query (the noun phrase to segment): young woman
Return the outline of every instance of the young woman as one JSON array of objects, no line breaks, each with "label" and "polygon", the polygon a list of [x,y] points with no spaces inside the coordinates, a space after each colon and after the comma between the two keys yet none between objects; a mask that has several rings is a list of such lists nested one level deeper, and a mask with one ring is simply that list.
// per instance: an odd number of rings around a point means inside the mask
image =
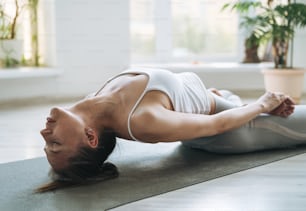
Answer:
[{"label": "young woman", "polygon": [[[53,181],[39,188],[39,192],[51,190],[70,185],[86,183],[95,180],[95,181],[117,176],[118,172],[115,166],[105,161],[116,145],[116,137],[134,141],[149,142],[149,143],[182,141],[185,145],[226,153],[250,151],[266,148],[280,147],[275,139],[285,134],[287,142],[282,146],[289,146],[306,142],[306,129],[300,125],[306,125],[306,106],[295,106],[292,100],[287,96],[281,93],[266,93],[255,102],[247,105],[242,105],[238,97],[227,91],[219,91],[215,89],[207,90],[197,75],[193,73],[173,73],[169,71],[160,69],[133,68],[125,71],[109,80],[99,91],[67,108],[52,107],[44,129],[40,131],[46,143],[45,151],[54,176]],[[255,139],[258,134],[257,132],[268,126],[265,134],[275,141],[268,146]],[[229,138],[234,135],[229,132],[238,131],[239,136],[241,130],[251,135],[235,139],[226,144],[227,134],[230,133]],[[275,130],[275,123],[272,129],[269,124],[256,124],[263,118],[276,123],[280,122],[284,126],[278,125]],[[248,140],[244,137],[252,139],[252,143]],[[292,135],[287,136],[287,132]]]}]

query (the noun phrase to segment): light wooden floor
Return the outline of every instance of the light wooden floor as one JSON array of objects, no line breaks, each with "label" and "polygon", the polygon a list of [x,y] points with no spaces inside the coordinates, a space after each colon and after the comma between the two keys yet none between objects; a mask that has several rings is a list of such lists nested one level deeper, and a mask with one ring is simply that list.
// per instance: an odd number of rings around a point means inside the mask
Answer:
[{"label": "light wooden floor", "polygon": [[[161,210],[198,210],[221,211],[285,211],[306,210],[306,154],[277,162],[220,178],[186,188],[140,201],[115,209],[116,210],[150,211]],[[39,130],[43,127],[50,108],[54,104],[47,104],[43,105],[23,106],[0,106],[0,163],[4,163],[9,162],[44,156],[43,147],[44,143],[42,138],[40,137]],[[56,105],[68,105],[71,103],[64,103],[60,104],[56,103]]]},{"label": "light wooden floor", "polygon": [[[48,116],[50,108],[51,107],[58,104],[49,103],[42,105],[25,105],[23,106],[19,104],[18,106],[10,105],[0,106],[0,163],[5,163],[14,161],[27,159],[39,157],[44,156],[43,145],[44,147],[44,142],[39,132],[44,126],[46,121],[46,117]],[[70,103],[60,103],[60,107]]]}]

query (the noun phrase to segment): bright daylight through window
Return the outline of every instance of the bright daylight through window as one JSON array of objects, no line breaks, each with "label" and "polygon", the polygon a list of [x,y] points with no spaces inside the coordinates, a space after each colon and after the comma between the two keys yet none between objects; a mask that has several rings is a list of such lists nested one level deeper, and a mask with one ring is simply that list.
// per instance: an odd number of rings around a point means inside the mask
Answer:
[{"label": "bright daylight through window", "polygon": [[221,11],[222,7],[229,0],[220,0],[218,1],[206,0],[130,0],[130,11],[131,21],[130,25],[132,62],[175,62],[182,61],[186,62],[203,61],[234,61],[238,59],[239,45],[238,41],[239,37],[238,16],[236,13],[228,11]]}]

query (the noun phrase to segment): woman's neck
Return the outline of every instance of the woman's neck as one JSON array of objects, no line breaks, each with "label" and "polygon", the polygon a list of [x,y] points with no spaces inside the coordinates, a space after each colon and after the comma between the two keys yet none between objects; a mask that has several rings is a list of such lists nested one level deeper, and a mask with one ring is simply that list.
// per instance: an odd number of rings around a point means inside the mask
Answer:
[{"label": "woman's neck", "polygon": [[98,96],[86,99],[80,101],[73,106],[72,105],[71,110],[81,116],[86,123],[92,127],[94,127],[97,129],[108,127],[110,127],[114,113],[115,104],[116,104],[113,99],[107,96]]}]

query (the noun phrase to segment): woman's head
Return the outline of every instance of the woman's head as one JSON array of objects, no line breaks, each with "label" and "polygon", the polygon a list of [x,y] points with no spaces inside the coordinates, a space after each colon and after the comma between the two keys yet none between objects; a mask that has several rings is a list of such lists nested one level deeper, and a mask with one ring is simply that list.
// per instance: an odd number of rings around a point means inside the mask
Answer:
[{"label": "woman's head", "polygon": [[114,177],[118,175],[118,172],[115,166],[110,164],[103,164],[113,150],[116,144],[116,138],[114,132],[111,130],[104,129],[100,131],[88,126],[79,115],[77,115],[71,111],[59,108],[55,108],[51,110],[50,115],[47,119],[46,128],[41,131],[41,133],[46,143],[45,150],[48,160],[52,168],[51,173],[55,175],[53,184],[44,186],[37,190],[41,192],[59,188],[62,186],[90,182],[90,180],[103,180],[109,177]]},{"label": "woman's head", "polygon": [[81,146],[76,153],[72,156],[68,158],[68,164],[65,168],[58,170],[53,170],[58,180],[63,180],[70,181],[78,183],[86,182],[92,180],[92,179],[97,180],[96,176],[98,176],[102,173],[104,161],[106,160],[111,153],[115,147],[116,143],[116,138],[113,132],[108,131],[104,131],[99,137],[99,143],[97,147],[93,148],[86,146]]},{"label": "woman's head", "polygon": [[91,136],[95,131],[89,127],[83,120],[80,116],[72,112],[68,109],[58,108],[57,107],[50,110],[50,115],[47,119],[45,129],[41,130],[41,134],[45,141],[45,145],[44,149],[46,153],[48,161],[52,167],[55,171],[59,171],[67,166],[69,158],[75,155],[80,147],[84,147],[87,146],[93,148],[97,148],[97,136],[94,140],[92,136]]}]

